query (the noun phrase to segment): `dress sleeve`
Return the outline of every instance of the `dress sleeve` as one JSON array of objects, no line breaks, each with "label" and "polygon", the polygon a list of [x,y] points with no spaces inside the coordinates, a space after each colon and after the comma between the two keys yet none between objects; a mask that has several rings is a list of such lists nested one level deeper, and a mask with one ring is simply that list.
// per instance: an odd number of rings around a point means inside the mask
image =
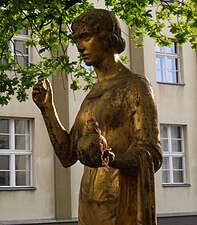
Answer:
[{"label": "dress sleeve", "polygon": [[139,162],[138,157],[140,152],[146,151],[151,157],[154,164],[154,170],[156,171],[160,168],[162,161],[162,153],[159,138],[158,122],[156,105],[154,99],[152,90],[149,81],[145,78],[138,77],[133,83],[131,87],[128,88],[125,101],[127,101],[127,105],[130,101],[130,107],[128,107],[128,112],[130,115],[130,130],[132,138],[132,142],[126,152],[118,155],[112,164],[115,167],[121,169],[129,169],[135,167]]}]

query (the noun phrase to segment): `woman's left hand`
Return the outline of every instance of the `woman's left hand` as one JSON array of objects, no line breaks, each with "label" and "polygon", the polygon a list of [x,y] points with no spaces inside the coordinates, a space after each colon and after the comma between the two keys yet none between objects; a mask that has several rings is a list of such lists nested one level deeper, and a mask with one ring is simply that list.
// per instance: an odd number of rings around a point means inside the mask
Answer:
[{"label": "woman's left hand", "polygon": [[87,133],[79,139],[77,148],[77,152],[78,158],[82,164],[86,165],[86,166],[98,168],[99,167],[108,167],[108,164],[115,158],[115,154],[112,152],[110,147],[109,147],[105,138],[101,133],[98,123],[92,119],[88,121],[87,126]]}]

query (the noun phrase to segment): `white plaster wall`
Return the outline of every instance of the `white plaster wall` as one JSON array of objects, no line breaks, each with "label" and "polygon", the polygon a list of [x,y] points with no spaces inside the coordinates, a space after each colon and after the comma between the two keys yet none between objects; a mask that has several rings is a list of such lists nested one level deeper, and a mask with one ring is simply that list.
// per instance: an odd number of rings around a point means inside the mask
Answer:
[{"label": "white plaster wall", "polygon": [[[0,191],[0,207],[1,211],[0,216],[0,221],[7,220],[17,220],[36,219],[55,218],[55,209],[54,186],[54,155],[53,151],[48,135],[42,116],[39,110],[32,100],[31,95],[32,90],[29,90],[29,99],[25,102],[19,103],[14,96],[9,104],[0,108],[0,116],[9,117],[21,117],[28,118],[32,119],[33,123],[32,130],[32,135],[33,155],[32,153],[33,186],[36,190],[18,190]],[[33,50],[31,51],[30,60],[33,61],[39,61],[41,57]]]},{"label": "white plaster wall", "polygon": [[8,105],[0,108],[0,116],[13,117],[22,117],[29,118],[33,119],[33,187],[37,188],[34,190],[18,190],[0,191],[0,207],[1,211],[0,216],[0,221],[5,220],[20,220],[31,219],[50,218],[54,218],[55,213],[54,204],[54,158],[53,151],[40,112],[32,101],[30,96],[30,99],[24,103],[20,103],[13,99]]},{"label": "white plaster wall", "polygon": [[182,45],[182,50],[183,58],[182,67],[184,86],[176,85],[170,85],[160,84],[156,82],[155,56],[154,49],[154,42],[147,38],[145,38],[144,57],[145,73],[151,82],[153,87],[155,97],[158,108],[159,123],[178,124],[187,125],[186,136],[186,153],[187,175],[187,183],[192,185],[187,187],[162,187],[161,182],[161,171],[157,172],[156,177],[156,191],[157,213],[197,213],[197,197],[196,193],[197,189],[197,177],[196,173],[197,169],[196,161],[197,157],[197,153],[196,148],[197,144],[197,140],[196,136],[197,130],[197,80],[196,52],[190,48],[189,44]]}]

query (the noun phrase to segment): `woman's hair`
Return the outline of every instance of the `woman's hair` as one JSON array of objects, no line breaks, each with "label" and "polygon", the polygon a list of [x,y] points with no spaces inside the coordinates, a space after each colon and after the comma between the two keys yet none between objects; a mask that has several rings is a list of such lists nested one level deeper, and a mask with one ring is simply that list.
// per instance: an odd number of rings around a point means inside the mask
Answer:
[{"label": "woman's hair", "polygon": [[74,33],[75,28],[74,28],[79,23],[83,23],[91,27],[95,33],[98,33],[106,49],[109,49],[114,48],[117,52],[118,54],[124,51],[125,47],[125,41],[122,37],[121,32],[120,25],[117,19],[112,12],[102,9],[95,9],[90,11],[89,11],[82,14],[76,18],[74,20],[71,27],[71,28]]}]

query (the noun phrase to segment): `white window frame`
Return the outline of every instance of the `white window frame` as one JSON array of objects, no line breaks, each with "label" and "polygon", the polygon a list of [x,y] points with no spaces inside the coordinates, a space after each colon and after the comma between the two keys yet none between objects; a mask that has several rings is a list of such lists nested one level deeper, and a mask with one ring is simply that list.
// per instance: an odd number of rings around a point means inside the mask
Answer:
[{"label": "white window frame", "polygon": [[[0,119],[5,119],[9,121],[9,133],[0,133],[0,135],[9,135],[9,149],[0,149],[0,156],[9,156],[9,170],[0,170],[1,171],[8,171],[10,172],[9,181],[9,185],[0,185],[0,188],[11,187],[18,187],[16,188],[23,187],[32,187],[32,175],[33,177],[32,170],[32,121],[31,119],[23,118],[12,118],[0,117]],[[29,132],[28,134],[26,130],[24,134],[16,134],[15,131],[15,121],[18,120],[23,120],[29,123]],[[18,156],[28,156],[29,158],[29,162],[28,167],[29,165],[29,170],[20,169],[18,171],[15,166],[16,164],[16,157]],[[22,185],[17,185],[16,182],[16,173],[18,172],[29,172],[29,180],[28,184]],[[25,145],[28,144],[29,148],[23,149],[16,149],[15,147],[15,143],[16,135],[21,135],[25,136]]]},{"label": "white window frame", "polygon": [[[157,65],[157,59],[162,59],[164,63],[163,62],[163,67],[160,68],[162,69],[158,69],[156,64],[156,78],[157,82],[162,83],[178,84],[182,84],[181,68],[180,64],[181,60],[181,47],[178,46],[176,42],[173,41],[170,47],[163,46],[161,47],[156,44],[155,46],[156,62]],[[170,70],[168,67],[168,59],[173,59],[178,62],[174,64],[175,70]],[[174,72],[176,75],[173,76],[172,80],[170,80],[168,73],[169,72]],[[174,51],[173,53],[169,53],[168,51],[169,49],[173,49],[173,44],[174,46]],[[159,71],[161,71],[161,79],[158,78],[157,73]]]},{"label": "white window frame", "polygon": [[[17,41],[23,41],[23,42],[29,38],[29,31],[27,31],[27,34],[22,34],[18,33],[18,35],[13,37],[13,39],[8,43],[8,47],[13,57],[16,57],[16,61],[18,56],[19,57],[22,56],[27,57],[27,62],[25,62],[25,67],[28,63],[29,61],[30,63],[30,47],[27,48],[27,54],[23,54],[22,52],[22,54],[18,51],[15,49],[15,45],[14,42]],[[4,59],[3,58],[2,63],[6,63],[7,61],[8,60]],[[21,66],[24,66],[22,65],[18,64]],[[21,31],[23,31],[22,29]],[[24,58],[23,60],[25,60]]]},{"label": "white window frame", "polygon": [[[12,50],[13,55],[16,56],[16,61],[17,59],[17,57],[20,56],[27,57],[27,61],[25,62],[25,66],[27,65],[30,59],[30,49],[28,46],[27,50],[27,54],[22,53],[22,54],[14,49],[15,48],[14,43],[16,41],[23,41],[23,43],[24,45],[24,41],[28,39],[29,37],[29,32],[28,30],[26,35],[24,34],[20,34],[20,33],[16,36],[14,38],[13,42],[11,42]],[[26,60],[24,59],[23,59],[24,61]],[[23,66],[22,64],[21,66]]]},{"label": "white window frame", "polygon": [[[162,140],[168,140],[167,151],[164,150],[163,153],[163,157],[165,160],[165,157],[169,159],[169,168],[164,168],[164,162],[161,169],[162,173],[162,183],[164,185],[179,185],[186,184],[186,161],[185,146],[185,142],[184,137],[185,139],[185,133],[186,127],[182,125],[174,125],[164,124],[160,124],[160,129],[162,125],[167,127],[167,138],[162,138],[160,133],[160,139],[162,143]],[[179,138],[172,138],[171,133],[171,128],[173,127],[179,127],[181,131],[181,137]],[[173,151],[172,146],[172,140],[177,140],[181,141],[181,152],[177,152]],[[182,169],[174,169],[173,166],[173,159],[176,157],[182,158]],[[183,181],[181,182],[175,182],[174,179],[174,171],[182,171],[183,173]],[[169,182],[164,182],[163,179],[164,174],[163,174],[165,171],[169,171]]]}]

